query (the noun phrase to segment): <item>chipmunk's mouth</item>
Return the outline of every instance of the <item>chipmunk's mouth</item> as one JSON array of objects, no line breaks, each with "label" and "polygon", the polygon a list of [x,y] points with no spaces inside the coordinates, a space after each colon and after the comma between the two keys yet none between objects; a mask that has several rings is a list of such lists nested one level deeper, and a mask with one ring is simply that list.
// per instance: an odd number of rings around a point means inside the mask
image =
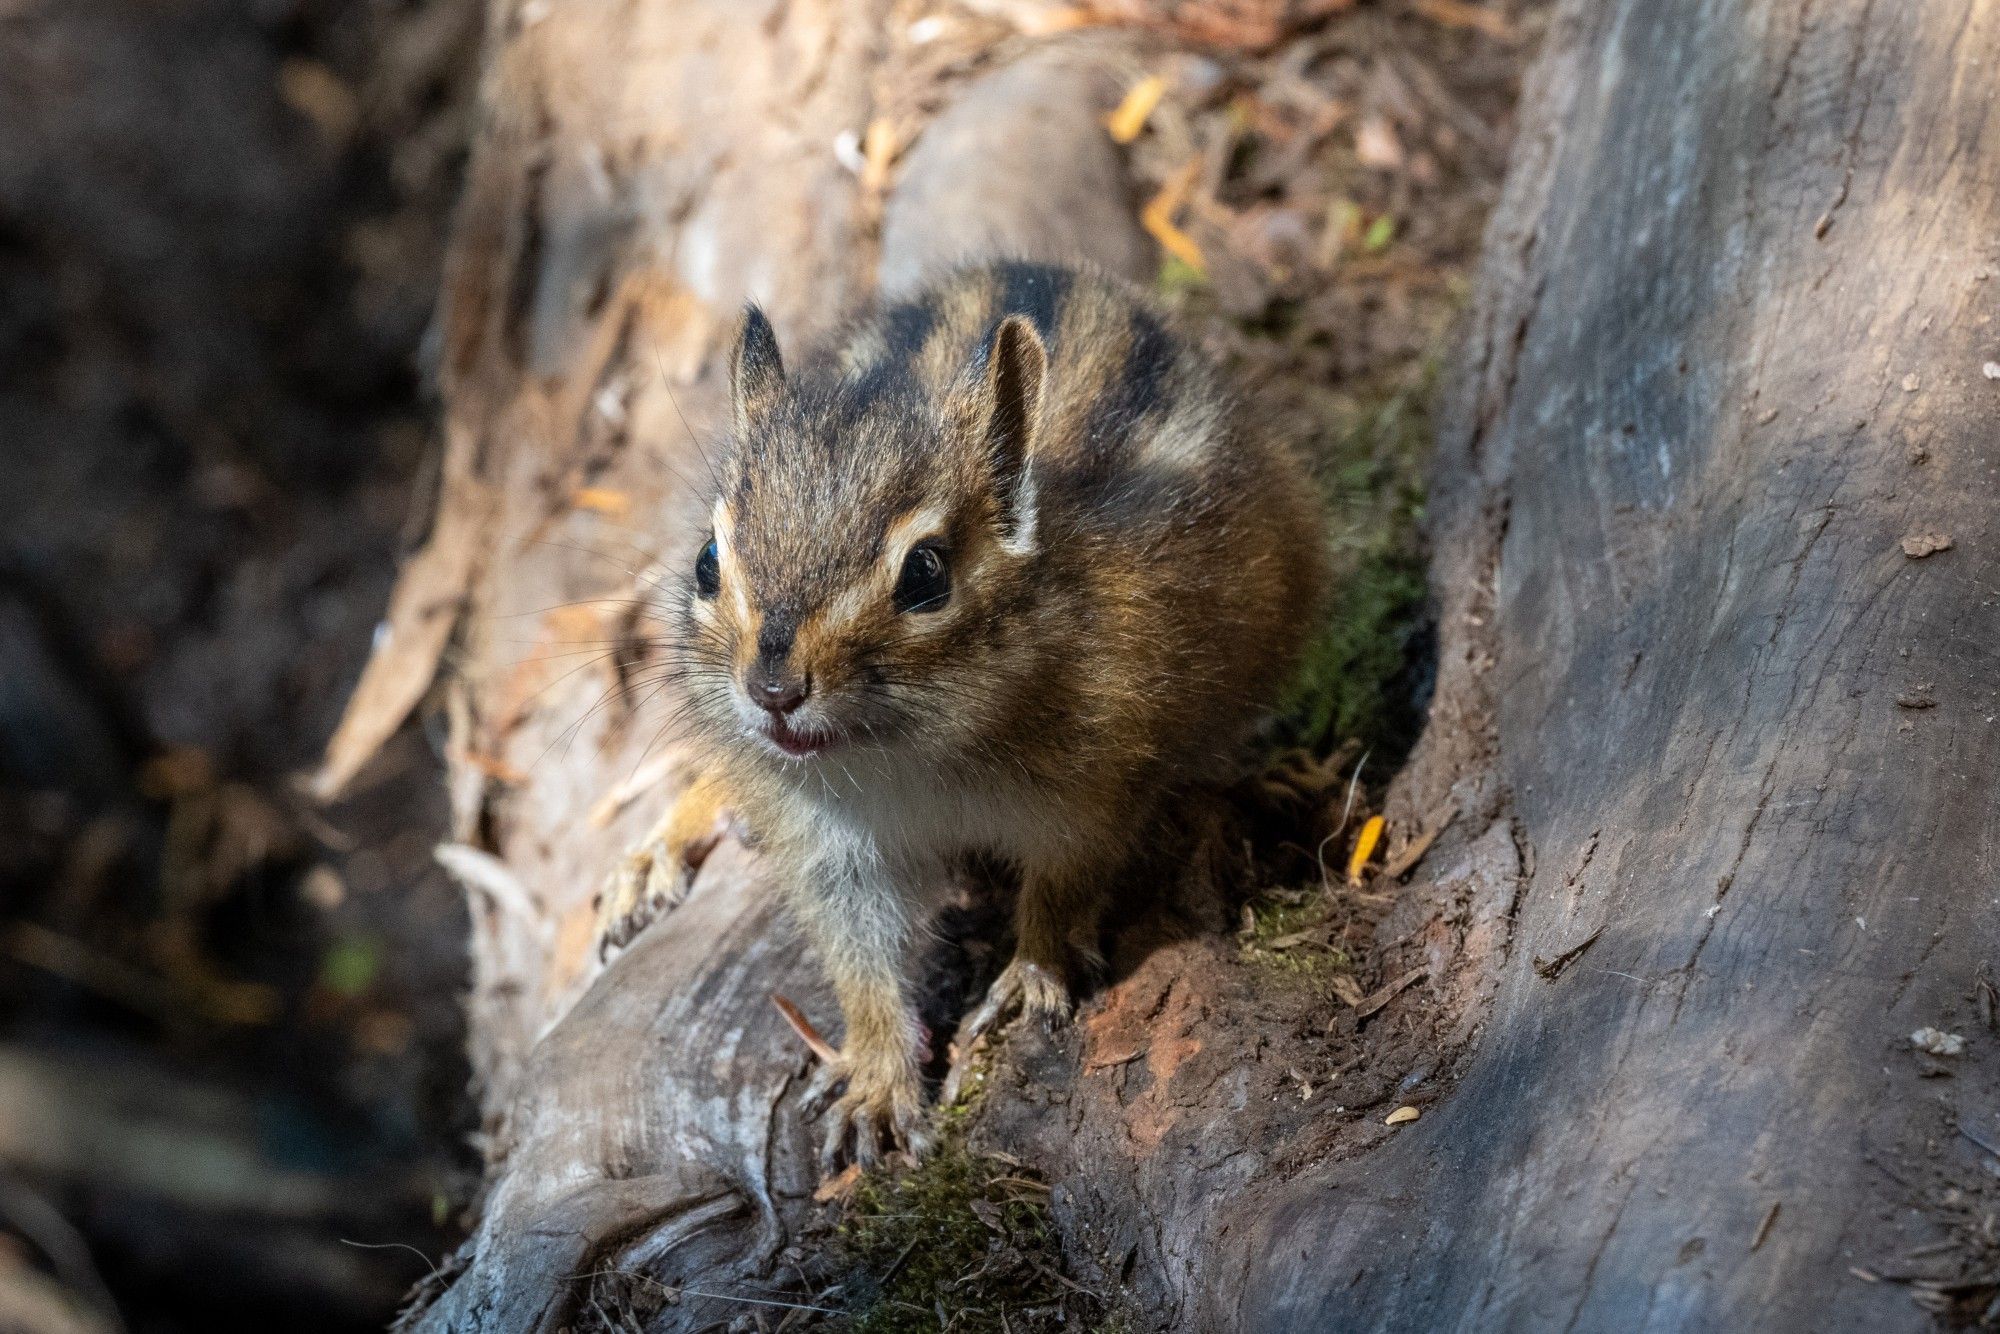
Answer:
[{"label": "chipmunk's mouth", "polygon": [[841,733],[829,728],[796,725],[774,715],[765,721],[761,730],[763,737],[780,752],[793,759],[809,758],[838,744],[842,739]]}]

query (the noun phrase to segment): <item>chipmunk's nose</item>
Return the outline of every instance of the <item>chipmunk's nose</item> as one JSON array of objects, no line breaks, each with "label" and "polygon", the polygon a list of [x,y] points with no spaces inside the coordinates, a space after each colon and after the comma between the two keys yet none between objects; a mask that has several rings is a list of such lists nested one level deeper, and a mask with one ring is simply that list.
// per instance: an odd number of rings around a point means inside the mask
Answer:
[{"label": "chipmunk's nose", "polygon": [[782,715],[792,713],[810,694],[810,675],[786,675],[760,678],[753,689],[758,703],[771,712]]},{"label": "chipmunk's nose", "polygon": [[784,659],[775,659],[769,655],[761,655],[750,669],[746,692],[765,709],[780,716],[789,714],[808,698],[811,688],[811,674],[793,670]]},{"label": "chipmunk's nose", "polygon": [[811,687],[810,673],[796,670],[791,661],[796,623],[795,617],[775,614],[767,617],[758,637],[757,654],[748,674],[747,691],[765,710],[781,716],[791,713],[808,697]]}]

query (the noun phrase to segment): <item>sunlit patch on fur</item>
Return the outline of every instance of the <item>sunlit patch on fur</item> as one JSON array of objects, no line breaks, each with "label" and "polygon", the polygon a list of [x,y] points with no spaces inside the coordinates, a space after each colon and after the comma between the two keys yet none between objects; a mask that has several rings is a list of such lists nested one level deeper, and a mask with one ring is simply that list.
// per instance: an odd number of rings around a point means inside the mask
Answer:
[{"label": "sunlit patch on fur", "polygon": [[734,546],[734,515],[727,501],[718,499],[711,514],[718,555],[718,567],[723,585],[730,594],[741,632],[754,638],[755,613],[748,597],[748,585]]},{"label": "sunlit patch on fur", "polygon": [[1208,466],[1219,434],[1219,411],[1211,401],[1198,399],[1179,403],[1144,445],[1143,458],[1175,471],[1193,473]]}]

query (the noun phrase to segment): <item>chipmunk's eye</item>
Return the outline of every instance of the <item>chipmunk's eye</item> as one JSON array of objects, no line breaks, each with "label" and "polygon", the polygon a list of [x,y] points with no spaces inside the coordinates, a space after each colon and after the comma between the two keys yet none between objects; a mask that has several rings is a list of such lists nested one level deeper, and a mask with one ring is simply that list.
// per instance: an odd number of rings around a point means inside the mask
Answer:
[{"label": "chipmunk's eye", "polygon": [[951,590],[950,575],[944,551],[932,543],[923,543],[913,548],[907,555],[893,595],[896,608],[901,612],[921,613],[939,610],[949,601]]},{"label": "chipmunk's eye", "polygon": [[696,591],[703,600],[716,598],[720,588],[719,557],[716,542],[712,537],[702,548],[697,558],[694,569]]}]

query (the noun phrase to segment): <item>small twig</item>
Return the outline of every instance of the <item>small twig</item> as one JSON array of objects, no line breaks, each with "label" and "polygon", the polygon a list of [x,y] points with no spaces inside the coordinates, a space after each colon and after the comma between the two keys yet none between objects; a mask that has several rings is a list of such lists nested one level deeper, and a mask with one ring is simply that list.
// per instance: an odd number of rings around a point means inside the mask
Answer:
[{"label": "small twig", "polygon": [[1363,999],[1355,1008],[1356,1021],[1364,1020],[1372,1016],[1405,990],[1428,976],[1429,970],[1427,966],[1420,966],[1384,985]]},{"label": "small twig", "polygon": [[465,888],[479,891],[497,906],[516,915],[541,938],[549,937],[554,929],[547,913],[512,870],[500,858],[470,844],[445,841],[433,849],[434,859]]},{"label": "small twig", "polygon": [[680,764],[682,758],[677,752],[667,751],[643,763],[602,797],[591,809],[587,818],[594,828],[607,828],[627,806],[667,779]]},{"label": "small twig", "polygon": [[1552,959],[1546,960],[1538,956],[1531,961],[1535,972],[1545,980],[1555,981],[1566,969],[1586,952],[1603,933],[1604,928],[1600,927],[1579,943]]},{"label": "small twig", "polygon": [[1765,1242],[1780,1213],[1782,1206],[1782,1201],[1774,1201],[1762,1219],[1749,1246],[1749,1251],[1753,1253],[1760,1249]]},{"label": "small twig", "polygon": [[1961,1122],[1957,1128],[1961,1135],[1991,1155],[2000,1158],[2000,1147]]},{"label": "small twig", "polygon": [[1455,803],[1447,811],[1442,819],[1409,845],[1395,858],[1384,866],[1382,874],[1391,881],[1400,879],[1417,865],[1444,831],[1453,823],[1458,813]]},{"label": "small twig", "polygon": [[370,1243],[340,1238],[340,1244],[360,1249],[402,1249],[415,1254],[427,1264],[435,1281],[442,1285],[444,1278],[437,1265],[431,1261],[428,1255],[418,1247],[402,1242]]},{"label": "small twig", "polygon": [[905,1265],[918,1244],[926,1238],[920,1233],[913,1237],[896,1259],[886,1270],[879,1281],[882,1289],[886,1290]]},{"label": "small twig", "polygon": [[1030,1260],[1033,1267],[1044,1275],[1099,1303],[1106,1303],[1107,1299],[1102,1294],[1071,1279],[1052,1268],[1038,1261]]},{"label": "small twig", "polygon": [[838,1064],[840,1057],[838,1051],[830,1045],[814,1027],[796,1005],[783,995],[773,992],[770,998],[774,1006],[794,1031],[820,1061],[830,1066]]},{"label": "small twig", "polygon": [[1052,1188],[1049,1184],[1023,1177],[1009,1175],[992,1178],[989,1185],[1008,1185],[1017,1186],[1041,1194],[1049,1194]]}]

